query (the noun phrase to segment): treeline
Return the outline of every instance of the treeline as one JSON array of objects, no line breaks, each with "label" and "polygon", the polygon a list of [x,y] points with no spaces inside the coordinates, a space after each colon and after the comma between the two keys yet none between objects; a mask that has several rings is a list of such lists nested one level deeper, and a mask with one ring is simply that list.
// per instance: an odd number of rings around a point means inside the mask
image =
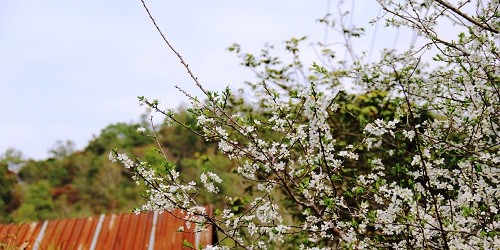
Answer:
[{"label": "treeline", "polygon": [[[13,149],[9,149],[0,156],[0,223],[21,222],[60,218],[83,217],[106,213],[129,212],[144,203],[142,195],[145,190],[143,186],[137,184],[132,180],[130,170],[108,160],[109,153],[113,149],[136,156],[153,164],[164,164],[165,160],[162,154],[157,151],[157,143],[152,136],[145,136],[151,133],[147,121],[136,123],[121,123],[110,125],[102,130],[99,135],[94,137],[82,151],[75,151],[71,142],[58,142],[54,148],[50,150],[51,157],[44,160],[36,160],[24,159],[22,153]],[[163,146],[168,157],[168,161],[187,174],[200,170],[197,165],[202,163],[198,159],[207,158],[208,153],[213,161],[220,165],[231,165],[228,160],[215,154],[215,146],[206,143],[195,135],[179,126],[160,126],[157,132],[157,137]],[[195,122],[186,111],[182,111],[178,117],[188,124]],[[146,128],[145,134],[137,132],[140,127]]]}]

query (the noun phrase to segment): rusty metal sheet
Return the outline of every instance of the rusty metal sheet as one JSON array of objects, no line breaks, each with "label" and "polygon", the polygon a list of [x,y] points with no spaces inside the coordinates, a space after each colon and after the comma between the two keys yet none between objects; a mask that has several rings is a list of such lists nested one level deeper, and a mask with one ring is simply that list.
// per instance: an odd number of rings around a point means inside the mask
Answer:
[{"label": "rusty metal sheet", "polygon": [[[177,210],[171,213],[165,212],[161,213],[153,212],[134,214],[114,214],[98,217],[71,219],[64,219],[41,222],[26,223],[17,225],[13,224],[0,225],[0,249],[5,246],[18,248],[22,246],[28,249],[148,249],[151,243],[153,249],[183,249],[183,241],[187,241],[196,248],[199,244],[204,246],[212,244],[213,237],[211,229],[198,233],[194,233],[194,224],[189,229],[183,220],[184,214]],[[214,210],[211,206],[207,206],[207,211],[211,216]],[[178,231],[181,226],[185,227],[183,231]]]},{"label": "rusty metal sheet", "polygon": [[9,247],[16,247],[18,248],[22,246],[31,246],[33,245],[38,234],[41,228],[41,223],[32,222],[34,223],[26,223],[15,225],[16,224],[0,225],[0,242],[4,244]]}]

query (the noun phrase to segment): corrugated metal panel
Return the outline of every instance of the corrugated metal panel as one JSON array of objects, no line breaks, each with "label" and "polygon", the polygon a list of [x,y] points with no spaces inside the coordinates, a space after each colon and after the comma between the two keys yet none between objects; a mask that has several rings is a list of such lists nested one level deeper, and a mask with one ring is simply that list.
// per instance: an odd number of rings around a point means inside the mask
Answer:
[{"label": "corrugated metal panel", "polygon": [[[195,247],[199,244],[204,246],[212,244],[212,229],[198,233],[194,233],[194,224],[188,229],[182,219],[183,215],[180,211],[175,211],[171,214],[166,212],[157,214],[156,227],[152,224],[155,216],[153,212],[137,214],[124,214],[103,216],[101,220],[97,218],[70,219],[47,221],[45,230],[41,230],[44,222],[33,223],[0,225],[0,250],[4,246],[21,247],[23,244],[29,246],[25,249],[90,249],[94,239],[95,243],[95,249],[148,249],[150,241],[156,249],[182,249],[183,241],[186,240]],[[207,207],[207,211],[211,216],[213,212],[211,207]],[[177,231],[182,225],[186,229],[182,232]],[[39,236],[39,246],[34,243]]]},{"label": "corrugated metal panel", "polygon": [[24,245],[22,244],[33,246],[37,236],[42,226],[42,223],[37,223],[28,223],[17,225],[13,224],[5,225],[0,225],[0,241],[7,246],[14,246],[18,247]]}]

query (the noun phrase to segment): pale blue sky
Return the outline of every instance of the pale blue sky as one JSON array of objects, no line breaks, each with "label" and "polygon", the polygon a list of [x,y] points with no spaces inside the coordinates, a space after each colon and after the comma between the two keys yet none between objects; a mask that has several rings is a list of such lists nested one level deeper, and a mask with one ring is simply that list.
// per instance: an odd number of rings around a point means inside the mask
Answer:
[{"label": "pale blue sky", "polygon": [[[176,58],[165,46],[148,18],[139,0],[118,1],[110,0],[67,1],[59,0],[0,0],[0,154],[11,146],[21,151],[29,158],[47,158],[47,151],[59,140],[73,140],[79,150],[103,128],[111,123],[137,121],[143,110],[138,106],[136,96],[141,95],[159,99],[167,106],[175,107],[187,100],[172,87],[177,84],[190,91],[198,93]],[[237,58],[225,50],[234,42],[240,43],[244,50],[256,52],[267,42],[279,45],[285,40],[293,36],[309,35],[319,40],[323,39],[324,27],[314,21],[326,13],[327,0],[289,0],[225,1],[164,0],[160,1],[148,1],[151,10],[167,36],[188,62],[199,78],[208,89],[221,89],[226,86],[240,87],[242,82],[251,78],[251,74],[240,66]],[[357,22],[364,22],[378,13],[378,5],[368,4],[364,0],[357,3],[354,11]],[[394,35],[376,43],[388,47],[392,46]],[[372,37],[368,34],[366,42],[361,44],[367,50]],[[336,7],[333,0],[332,12]]]}]

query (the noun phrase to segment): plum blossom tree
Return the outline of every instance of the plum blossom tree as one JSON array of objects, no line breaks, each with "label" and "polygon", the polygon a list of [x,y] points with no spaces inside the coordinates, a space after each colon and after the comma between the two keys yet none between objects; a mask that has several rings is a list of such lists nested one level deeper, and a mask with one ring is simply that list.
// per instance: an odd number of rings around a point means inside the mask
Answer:
[{"label": "plum blossom tree", "polygon": [[[228,89],[220,93],[206,90],[187,64],[162,33],[143,1],[149,16],[171,50],[176,54],[194,82],[206,95],[201,98],[195,97],[179,88],[192,103],[191,111],[197,118],[197,127],[185,127],[208,141],[217,143],[220,151],[237,164],[235,172],[248,187],[247,199],[224,197],[224,202],[213,216],[208,216],[203,206],[197,203],[196,197],[202,189],[221,196],[219,187],[226,181],[216,171],[208,170],[190,180],[181,179],[174,165],[166,164],[160,168],[113,151],[110,156],[135,172],[135,178],[149,186],[149,201],[140,209],[167,211],[180,208],[185,211],[185,220],[201,231],[209,225],[215,227],[225,244],[207,249],[266,249],[271,246],[287,248],[320,249],[340,248],[345,249],[379,248],[412,249],[492,249],[500,247],[500,155],[499,151],[500,99],[500,4],[498,0],[448,2],[444,0],[376,0],[383,10],[375,22],[382,22],[389,26],[410,28],[424,43],[404,51],[384,50],[380,60],[368,63],[353,48],[350,39],[362,35],[362,29],[345,27],[342,14],[337,20],[330,14],[319,20],[342,34],[352,60],[337,59],[335,50],[326,44],[318,43],[321,54],[313,65],[304,65],[300,58],[302,38],[293,38],[285,43],[285,49],[292,57],[290,63],[272,55],[273,47],[268,45],[259,56],[241,52],[239,44],[230,47],[242,60],[242,64],[255,72],[256,80],[249,84],[251,98],[242,98]],[[172,111],[162,108],[159,101],[140,97],[140,104],[164,116],[171,122],[179,122]],[[457,37],[440,36],[439,25],[453,25]],[[346,84],[356,84],[358,91],[356,98],[346,94]]]}]

